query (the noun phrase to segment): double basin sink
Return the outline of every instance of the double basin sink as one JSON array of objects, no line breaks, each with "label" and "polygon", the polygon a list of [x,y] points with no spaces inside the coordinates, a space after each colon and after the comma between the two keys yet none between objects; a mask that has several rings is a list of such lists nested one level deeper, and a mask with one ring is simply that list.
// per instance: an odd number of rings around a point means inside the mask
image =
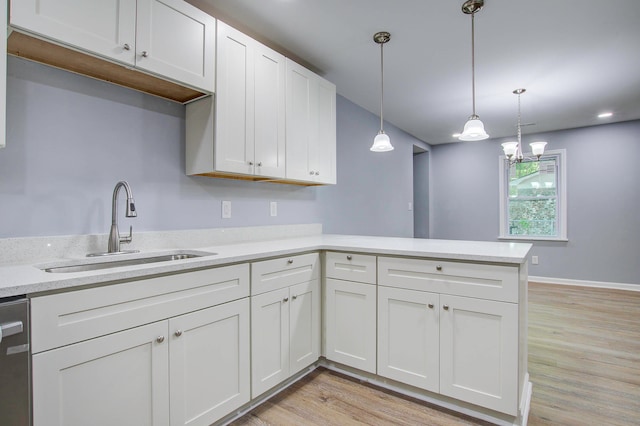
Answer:
[{"label": "double basin sink", "polygon": [[187,250],[179,250],[163,253],[156,253],[145,255],[137,255],[123,254],[127,258],[117,257],[121,255],[111,255],[103,256],[99,259],[94,257],[90,258],[45,265],[38,267],[43,271],[51,273],[66,273],[92,271],[120,267],[149,264],[152,263],[169,262],[217,255],[217,253]]}]

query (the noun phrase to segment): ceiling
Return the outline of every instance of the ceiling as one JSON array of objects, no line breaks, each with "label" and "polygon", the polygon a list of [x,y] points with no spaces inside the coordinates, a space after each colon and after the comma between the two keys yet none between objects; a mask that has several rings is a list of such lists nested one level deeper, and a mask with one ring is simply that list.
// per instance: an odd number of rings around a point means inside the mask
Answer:
[{"label": "ceiling", "polygon": [[[461,130],[471,112],[471,17],[460,12],[463,0],[188,0],[193,4],[312,69],[337,85],[339,94],[377,115],[380,107],[380,48],[371,38],[376,31],[389,31],[392,39],[384,46],[385,72],[385,120],[430,144],[456,142],[452,134]],[[475,15],[476,73],[476,110],[492,138],[516,135],[517,97],[511,92],[519,87],[528,90],[522,96],[523,134],[536,133],[640,118],[640,0],[486,0],[484,8]],[[612,118],[600,119],[596,115],[605,111],[614,112]]]}]

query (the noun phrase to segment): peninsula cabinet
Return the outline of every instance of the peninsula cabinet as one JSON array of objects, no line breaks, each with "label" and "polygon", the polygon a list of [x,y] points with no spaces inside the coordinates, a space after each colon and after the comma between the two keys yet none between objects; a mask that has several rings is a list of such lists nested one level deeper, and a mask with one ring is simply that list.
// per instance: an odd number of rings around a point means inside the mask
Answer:
[{"label": "peninsula cabinet", "polygon": [[32,298],[33,380],[33,411],[34,425],[113,425],[117,424],[154,425],[209,425],[250,401],[249,354],[249,269],[247,264],[227,267],[197,271]]},{"label": "peninsula cabinet", "polygon": [[320,356],[320,312],[321,308],[318,253],[252,263],[251,330],[251,352],[252,396],[254,399],[317,361]]},{"label": "peninsula cabinet", "polygon": [[327,252],[325,256],[325,312],[324,316],[325,326],[325,356],[328,360],[333,361],[371,373],[376,373],[376,286],[376,256],[349,253]]},{"label": "peninsula cabinet", "polygon": [[[519,388],[519,364],[518,267],[400,258],[379,257],[378,324],[378,375],[507,414],[517,416]],[[476,297],[465,297],[456,295],[466,292]]]},{"label": "peninsula cabinet", "polygon": [[318,184],[336,184],[336,89],[335,85],[287,58],[286,65],[286,113],[287,121],[286,127],[287,147],[286,151],[287,179],[314,182]]},{"label": "peninsula cabinet", "polygon": [[[82,73],[87,61],[73,55],[73,51],[79,51],[88,55],[105,59],[130,67],[209,93],[214,92],[215,54],[215,19],[193,6],[181,0],[106,0],[90,2],[83,0],[11,0],[10,27],[21,32],[72,50],[52,50],[38,41],[17,36],[16,40],[9,39],[10,47],[13,42],[23,43],[14,50],[18,55]],[[92,76],[114,82],[108,74],[110,68],[99,69],[99,65]],[[127,72],[121,69],[118,74]]]}]

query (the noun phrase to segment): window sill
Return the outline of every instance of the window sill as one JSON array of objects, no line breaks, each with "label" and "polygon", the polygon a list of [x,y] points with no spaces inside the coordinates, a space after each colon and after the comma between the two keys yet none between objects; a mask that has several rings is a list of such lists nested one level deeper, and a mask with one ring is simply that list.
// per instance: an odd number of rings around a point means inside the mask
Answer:
[{"label": "window sill", "polygon": [[540,241],[561,242],[569,242],[568,238],[564,237],[553,237],[531,236],[499,236],[498,239],[501,240],[527,241]]}]

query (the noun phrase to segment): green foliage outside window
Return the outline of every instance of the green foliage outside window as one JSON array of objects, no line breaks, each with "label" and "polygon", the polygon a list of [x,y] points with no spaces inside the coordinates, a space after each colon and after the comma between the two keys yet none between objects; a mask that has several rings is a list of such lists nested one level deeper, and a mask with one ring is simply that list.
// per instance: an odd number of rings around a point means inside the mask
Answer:
[{"label": "green foliage outside window", "polygon": [[508,235],[521,236],[541,236],[550,237],[557,236],[557,220],[558,208],[557,201],[556,158],[535,162],[526,162],[513,164],[509,171],[508,222]]}]

